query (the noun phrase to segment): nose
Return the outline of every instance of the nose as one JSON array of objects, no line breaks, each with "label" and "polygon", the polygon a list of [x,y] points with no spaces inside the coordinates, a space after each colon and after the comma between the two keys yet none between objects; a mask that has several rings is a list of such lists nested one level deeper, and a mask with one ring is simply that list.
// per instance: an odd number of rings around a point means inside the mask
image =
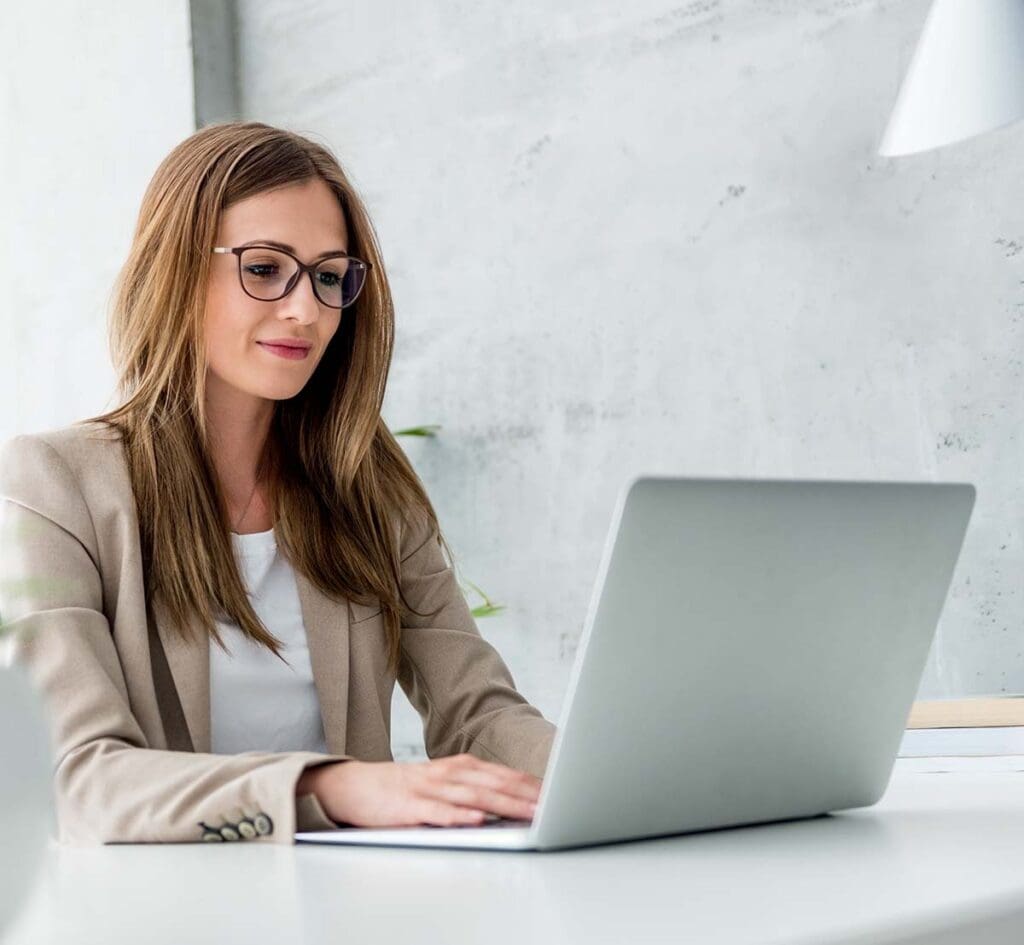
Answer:
[{"label": "nose", "polygon": [[279,302],[278,317],[282,319],[293,319],[302,324],[313,323],[320,317],[322,304],[316,296],[313,288],[310,273],[302,273],[291,291]]}]

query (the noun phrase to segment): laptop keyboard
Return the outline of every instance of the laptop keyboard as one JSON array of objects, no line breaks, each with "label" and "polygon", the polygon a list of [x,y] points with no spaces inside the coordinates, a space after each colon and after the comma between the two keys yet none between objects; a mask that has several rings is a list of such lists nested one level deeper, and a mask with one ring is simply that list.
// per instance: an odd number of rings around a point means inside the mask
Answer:
[{"label": "laptop keyboard", "polygon": [[448,826],[444,825],[430,824],[422,825],[428,827],[437,827],[443,829],[460,829],[464,828],[481,829],[520,828],[531,826],[532,821],[528,820],[502,818],[498,817],[480,824],[461,824]]}]

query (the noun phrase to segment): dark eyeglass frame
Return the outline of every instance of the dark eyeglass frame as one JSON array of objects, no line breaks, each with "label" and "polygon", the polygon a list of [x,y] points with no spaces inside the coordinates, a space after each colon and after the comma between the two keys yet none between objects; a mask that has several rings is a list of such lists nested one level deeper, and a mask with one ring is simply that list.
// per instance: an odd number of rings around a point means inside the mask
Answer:
[{"label": "dark eyeglass frame", "polygon": [[[240,247],[212,247],[212,253],[233,254],[238,257],[238,272],[239,282],[244,292],[250,297],[260,301],[277,301],[286,296],[297,286],[303,273],[308,273],[315,296],[322,304],[335,309],[343,309],[349,307],[357,300],[366,284],[369,273],[373,267],[372,263],[346,253],[336,253],[318,260],[314,264],[306,265],[292,253],[279,247],[265,244],[251,244]],[[272,299],[265,299],[254,295],[246,289],[242,273],[241,258],[244,251],[255,249],[270,250],[287,256],[294,260],[298,268],[287,284],[282,294]],[[356,294],[345,304],[337,306],[325,301],[320,295],[314,276],[320,265],[333,259],[345,258],[365,268],[366,273]]]}]

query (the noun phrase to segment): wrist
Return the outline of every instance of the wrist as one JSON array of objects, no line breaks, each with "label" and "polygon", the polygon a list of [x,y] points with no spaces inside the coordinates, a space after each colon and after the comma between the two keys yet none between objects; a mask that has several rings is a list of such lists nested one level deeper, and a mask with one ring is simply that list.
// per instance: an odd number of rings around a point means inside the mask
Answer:
[{"label": "wrist", "polygon": [[323,800],[320,791],[323,781],[329,770],[345,762],[331,762],[323,763],[308,767],[302,772],[296,783],[295,790],[296,797],[307,794],[315,794],[319,800]]},{"label": "wrist", "polygon": [[325,763],[306,769],[296,783],[296,798],[311,794],[317,801],[322,813],[337,826],[347,824],[343,800],[347,782],[347,771],[351,771],[351,766],[362,764],[354,759],[346,761]]}]

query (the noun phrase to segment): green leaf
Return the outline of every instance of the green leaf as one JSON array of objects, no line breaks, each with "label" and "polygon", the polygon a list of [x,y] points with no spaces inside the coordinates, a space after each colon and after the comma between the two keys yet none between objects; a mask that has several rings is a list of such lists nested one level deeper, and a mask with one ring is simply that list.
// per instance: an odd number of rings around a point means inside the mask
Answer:
[{"label": "green leaf", "polygon": [[485,604],[471,609],[471,612],[474,618],[489,616],[499,612],[505,609],[505,605],[491,605]]},{"label": "green leaf", "polygon": [[488,597],[477,585],[467,579],[466,583],[476,591],[483,599],[484,603],[470,610],[474,617],[490,616],[505,609],[505,605],[497,604],[493,603]]},{"label": "green leaf", "polygon": [[[493,603],[479,587],[471,582],[467,581],[470,587],[483,598],[484,603],[471,609],[471,613],[474,618],[490,616],[500,612],[505,609],[505,605]],[[436,431],[442,428],[440,424],[425,424],[417,426],[391,431],[394,436],[436,436]]]},{"label": "green leaf", "polygon": [[400,430],[392,431],[394,436],[400,436],[404,435],[411,436],[436,436],[434,431],[442,429],[440,424],[428,424],[424,425],[411,427]]}]

